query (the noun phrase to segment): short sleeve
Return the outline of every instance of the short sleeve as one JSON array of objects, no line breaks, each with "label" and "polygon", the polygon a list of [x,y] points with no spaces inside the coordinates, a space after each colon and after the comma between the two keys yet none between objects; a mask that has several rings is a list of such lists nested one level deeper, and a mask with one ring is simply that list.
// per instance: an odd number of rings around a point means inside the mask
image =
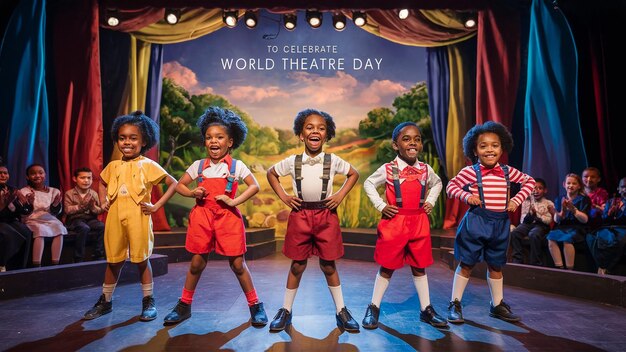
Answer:
[{"label": "short sleeve", "polygon": [[198,176],[198,172],[201,160],[196,160],[187,168],[186,173],[190,176],[192,180],[195,180]]},{"label": "short sleeve", "polygon": [[111,175],[112,163],[109,163],[102,171],[100,174],[100,178],[103,183],[105,184],[109,184]]},{"label": "short sleeve", "polygon": [[144,164],[144,169],[146,173],[145,175],[148,181],[153,184],[157,184],[161,182],[168,174],[162,166],[151,160],[149,162]]},{"label": "short sleeve", "polygon": [[252,174],[252,173],[248,167],[241,160],[237,160],[235,170],[235,178],[238,180],[242,180]]},{"label": "short sleeve", "polygon": [[292,173],[293,166],[295,163],[295,155],[292,155],[275,164],[273,167],[277,174],[281,177],[289,175],[293,174]]},{"label": "short sleeve", "polygon": [[334,154],[330,154],[332,155],[332,165],[334,169],[336,174],[338,174],[347,175],[352,167],[351,164]]}]

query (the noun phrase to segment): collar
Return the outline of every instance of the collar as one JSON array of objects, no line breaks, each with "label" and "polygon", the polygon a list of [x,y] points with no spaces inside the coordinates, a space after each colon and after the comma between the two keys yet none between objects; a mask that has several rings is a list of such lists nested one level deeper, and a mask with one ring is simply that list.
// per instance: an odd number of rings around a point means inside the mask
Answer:
[{"label": "collar", "polygon": [[410,166],[414,167],[418,169],[422,169],[423,167],[422,163],[417,159],[413,165],[410,165],[398,156],[395,156],[397,157],[393,160],[395,161],[397,165],[399,170],[401,170],[405,168],[406,166]]},{"label": "collar", "polygon": [[205,167],[206,168],[219,165],[220,163],[224,163],[227,165],[228,169],[230,169],[232,164],[232,156],[228,153],[227,153],[224,158],[223,158],[216,163],[214,164],[212,160],[209,158],[207,158],[208,162]]},{"label": "collar", "polygon": [[319,154],[314,157],[309,156],[306,152],[303,152],[303,156],[302,161],[304,162],[309,159],[314,158],[319,158],[323,161],[325,153],[324,152],[320,152]]},{"label": "collar", "polygon": [[140,155],[135,158],[134,158],[130,160],[126,160],[120,159],[120,161],[124,163],[125,162],[132,162],[141,160],[146,157],[144,157],[144,156],[140,154]]}]

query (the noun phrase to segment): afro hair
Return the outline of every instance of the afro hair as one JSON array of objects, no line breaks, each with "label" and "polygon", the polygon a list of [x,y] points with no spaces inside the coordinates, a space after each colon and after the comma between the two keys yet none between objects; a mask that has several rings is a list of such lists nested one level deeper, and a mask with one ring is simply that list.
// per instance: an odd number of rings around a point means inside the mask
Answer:
[{"label": "afro hair", "polygon": [[392,142],[396,142],[399,135],[402,129],[408,126],[413,126],[417,128],[420,133],[421,134],[422,134],[421,130],[415,122],[410,121],[406,121],[399,124],[395,127],[392,133]]},{"label": "afro hair", "polygon": [[302,133],[307,116],[308,117],[311,115],[318,115],[324,118],[327,126],[327,136],[326,140],[329,141],[335,136],[336,127],[332,117],[328,113],[314,109],[309,109],[301,110],[296,116],[294,123],[293,130],[295,135],[298,136]]},{"label": "afro hair", "polygon": [[475,163],[477,162],[478,158],[474,153],[477,146],[477,142],[480,135],[487,133],[493,133],[499,136],[501,144],[502,150],[508,153],[513,149],[513,139],[511,134],[504,125],[493,121],[489,121],[481,125],[478,124],[471,128],[466,134],[463,139],[463,149],[464,155]]},{"label": "afro hair", "polygon": [[241,117],[231,110],[213,106],[208,108],[199,118],[197,125],[200,129],[202,134],[202,139],[204,140],[207,129],[212,125],[221,125],[226,127],[229,137],[233,139],[233,144],[232,149],[236,149],[245,141],[248,131],[245,123],[241,118]]},{"label": "afro hair", "polygon": [[154,120],[147,116],[142,111],[138,110],[127,115],[123,115],[116,118],[113,122],[111,129],[111,137],[114,143],[117,143],[119,130],[123,125],[130,124],[138,127],[142,135],[142,141],[147,144],[141,148],[141,153],[142,155],[159,141],[159,127]]}]

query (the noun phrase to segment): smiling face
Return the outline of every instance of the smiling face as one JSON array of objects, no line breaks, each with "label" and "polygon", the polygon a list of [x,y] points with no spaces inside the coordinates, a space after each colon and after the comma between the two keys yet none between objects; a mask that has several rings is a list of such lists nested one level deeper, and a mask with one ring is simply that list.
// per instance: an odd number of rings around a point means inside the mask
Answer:
[{"label": "smiling face", "polygon": [[576,177],[566,177],[565,181],[564,181],[563,185],[569,197],[572,198],[578,194],[583,186],[578,180]]},{"label": "smiling face", "polygon": [[79,172],[77,176],[73,177],[73,181],[77,184],[76,185],[79,189],[86,190],[90,188],[93,182],[93,177],[91,172],[82,171],[80,172]]},{"label": "smiling face", "polygon": [[229,135],[226,126],[219,124],[215,124],[208,127],[205,133],[205,146],[207,150],[207,154],[212,161],[216,163],[223,159],[229,151],[233,144],[233,139]]},{"label": "smiling face", "polygon": [[325,119],[321,116],[316,114],[312,114],[305,119],[303,129],[299,136],[300,138],[305,144],[306,153],[310,156],[315,156],[320,153],[321,153],[323,145],[326,141],[327,135],[327,124]]},{"label": "smiling face", "polygon": [[131,160],[141,155],[141,149],[147,144],[143,140],[143,136],[139,127],[135,125],[131,124],[125,124],[119,127],[118,134],[117,145],[119,149],[123,156],[122,159],[126,161]]},{"label": "smiling face", "polygon": [[478,157],[479,163],[488,168],[494,167],[498,162],[502,154],[502,148],[500,139],[498,135],[492,132],[488,132],[480,135],[479,134],[474,152],[474,154]]},{"label": "smiling face", "polygon": [[582,179],[585,186],[587,188],[590,190],[595,190],[598,186],[599,183],[601,179],[599,174],[597,171],[593,170],[585,170],[582,174]]},{"label": "smiling face", "polygon": [[35,165],[28,169],[27,174],[27,179],[31,186],[36,189],[40,189],[44,187],[44,183],[46,178],[46,173],[44,169],[40,165]]},{"label": "smiling face", "polygon": [[401,129],[396,140],[392,142],[392,147],[398,154],[401,159],[410,165],[414,165],[418,156],[422,151],[423,147],[422,137],[418,127],[411,125],[409,125]]},{"label": "smiling face", "polygon": [[6,185],[10,177],[7,167],[3,166],[0,166],[0,185]]}]

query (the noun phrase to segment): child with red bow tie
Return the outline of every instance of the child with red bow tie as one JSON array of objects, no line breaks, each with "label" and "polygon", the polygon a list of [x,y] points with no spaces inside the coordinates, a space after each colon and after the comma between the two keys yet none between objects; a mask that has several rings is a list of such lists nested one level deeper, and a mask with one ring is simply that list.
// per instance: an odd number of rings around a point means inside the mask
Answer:
[{"label": "child with red bow tie", "polygon": [[[454,254],[459,263],[454,276],[451,301],[448,308],[448,321],[452,323],[463,323],[461,299],[473,268],[478,262],[485,261],[488,267],[487,281],[492,299],[490,311],[491,316],[510,322],[519,322],[520,317],[512,313],[510,308],[503,300],[503,277],[501,269],[506,262],[506,254],[509,242],[510,224],[507,212],[514,212],[517,208],[531,193],[535,185],[535,179],[510,166],[498,162],[504,152],[511,152],[513,145],[513,140],[509,131],[501,124],[490,121],[482,125],[476,125],[468,131],[463,140],[463,150],[466,157],[476,164],[464,168],[454,177],[449,182],[446,189],[447,195],[451,198],[457,198],[472,205],[458,225],[455,241]],[[510,193],[511,181],[522,184],[521,190],[512,199]]]},{"label": "child with red bow tie", "polygon": [[[396,126],[392,134],[392,146],[398,155],[394,160],[379,167],[364,183],[364,189],[370,200],[383,216],[378,226],[378,235],[374,257],[380,268],[375,280],[371,304],[367,308],[362,324],[364,328],[373,329],[377,328],[381,302],[393,272],[407,264],[411,266],[413,280],[420,302],[420,320],[437,327],[443,328],[447,327],[447,321],[436,313],[430,302],[428,282],[425,268],[433,263],[429,221],[428,217],[442,189],[442,183],[439,177],[428,164],[420,162],[417,158],[423,147],[421,132],[415,122],[404,122]],[[384,184],[387,203],[382,198],[377,191],[377,187]]]}]

